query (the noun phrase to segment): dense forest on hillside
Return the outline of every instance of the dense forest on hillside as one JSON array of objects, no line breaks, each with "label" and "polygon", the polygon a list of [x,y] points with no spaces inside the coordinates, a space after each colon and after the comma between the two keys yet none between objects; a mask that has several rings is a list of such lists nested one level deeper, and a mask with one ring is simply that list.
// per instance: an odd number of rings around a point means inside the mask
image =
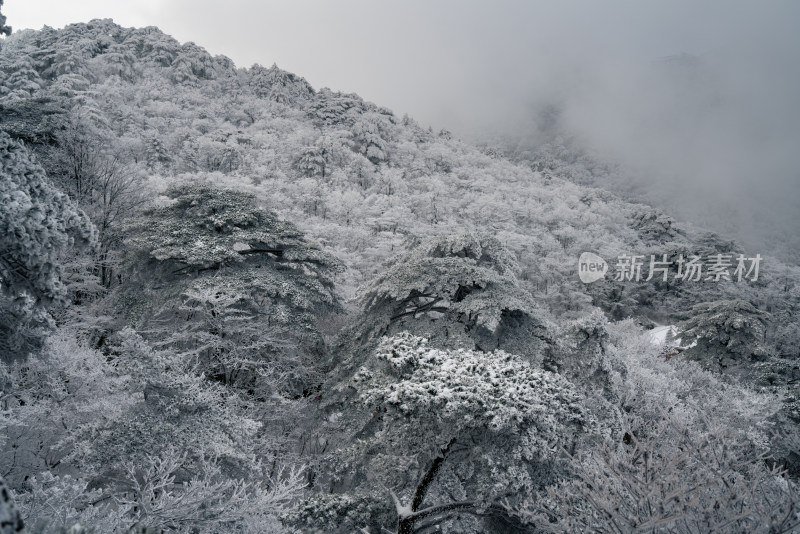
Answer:
[{"label": "dense forest on hillside", "polygon": [[[301,77],[274,66],[242,68],[191,43],[182,44],[155,28],[123,28],[106,19],[54,29],[17,31],[1,42],[0,65],[0,474],[12,497],[0,521],[18,514],[29,532],[471,533],[540,532],[794,532],[800,522],[800,360],[800,268],[764,254],[757,272],[735,273],[738,255],[756,256],[736,242],[575,179],[576,152],[548,147],[512,162],[503,150],[471,145],[352,95],[313,88]],[[613,276],[616,259],[626,255],[658,258],[674,267],[648,280]],[[676,278],[677,259],[729,259],[730,275],[695,281]],[[578,257],[591,251],[609,262],[609,276],[587,285],[578,278]],[[674,326],[664,341],[653,340],[655,329]]]}]

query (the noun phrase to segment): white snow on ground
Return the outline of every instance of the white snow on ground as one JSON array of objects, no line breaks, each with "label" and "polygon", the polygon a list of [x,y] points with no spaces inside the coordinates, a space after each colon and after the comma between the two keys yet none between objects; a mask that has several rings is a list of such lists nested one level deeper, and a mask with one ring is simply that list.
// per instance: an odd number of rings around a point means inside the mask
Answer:
[{"label": "white snow on ground", "polygon": [[[649,331],[650,341],[655,345],[661,345],[665,344],[667,335],[671,332],[673,336],[677,335],[678,329],[673,325],[664,325],[662,326],[658,326]],[[679,341],[678,339],[673,341]]]},{"label": "white snow on ground", "polygon": [[686,346],[682,346],[682,339],[676,336],[680,335],[680,330],[674,325],[661,325],[654,328],[648,332],[651,342],[655,345],[662,346],[667,344],[667,336],[671,333],[673,337],[668,344],[669,346],[678,347],[682,349],[685,349],[693,347],[697,344],[697,340],[693,340],[692,343]]}]

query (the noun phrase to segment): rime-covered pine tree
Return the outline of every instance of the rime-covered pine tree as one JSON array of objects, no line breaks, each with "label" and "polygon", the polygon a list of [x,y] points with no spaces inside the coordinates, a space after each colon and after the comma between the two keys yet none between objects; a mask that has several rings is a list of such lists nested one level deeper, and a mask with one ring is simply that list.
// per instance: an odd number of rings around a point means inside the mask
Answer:
[{"label": "rime-covered pine tree", "polygon": [[[365,502],[382,498],[394,503],[394,526],[398,534],[409,534],[439,525],[447,532],[481,532],[481,521],[503,521],[502,501],[513,500],[526,488],[535,488],[552,481],[560,470],[552,454],[555,442],[570,450],[593,425],[572,385],[561,376],[534,368],[521,357],[498,350],[487,354],[472,350],[442,350],[431,347],[425,339],[406,332],[384,339],[353,377],[337,387],[354,391],[353,400],[331,407],[330,421],[339,421],[353,432],[349,439],[328,457],[331,472],[320,485],[362,496]],[[375,517],[387,514],[376,502]],[[325,506],[326,496],[318,497],[318,506]]]},{"label": "rime-covered pine tree", "polygon": [[406,253],[395,258],[389,267],[366,286],[360,294],[368,324],[373,331],[383,334],[408,330],[445,345],[488,350],[499,348],[523,352],[536,359],[548,342],[546,313],[538,306],[531,295],[521,287],[516,277],[517,264],[512,254],[494,237],[468,234],[427,237]]},{"label": "rime-covered pine tree", "polygon": [[0,351],[6,358],[25,353],[37,337],[31,329],[37,310],[61,300],[65,296],[58,255],[72,246],[91,246],[96,240],[96,231],[84,213],[76,208],[67,196],[59,191],[50,183],[41,167],[36,163],[23,145],[13,140],[4,132],[0,132],[0,307],[0,329],[3,333]]},{"label": "rime-covered pine tree", "polygon": [[[147,288],[151,300],[159,303],[153,320],[142,321],[161,343],[178,348],[199,359],[213,375],[228,384],[232,376],[247,368],[246,376],[253,378],[252,366],[272,360],[273,369],[285,369],[287,354],[281,347],[310,356],[316,354],[322,341],[317,325],[317,314],[335,311],[339,305],[334,286],[334,277],[342,268],[339,261],[303,235],[294,225],[257,206],[254,197],[246,193],[204,186],[179,186],[167,191],[168,205],[150,209],[131,232],[127,244],[138,256],[131,276]],[[145,314],[140,292],[125,294],[121,303],[129,312]],[[292,364],[295,373],[299,365]]]}]

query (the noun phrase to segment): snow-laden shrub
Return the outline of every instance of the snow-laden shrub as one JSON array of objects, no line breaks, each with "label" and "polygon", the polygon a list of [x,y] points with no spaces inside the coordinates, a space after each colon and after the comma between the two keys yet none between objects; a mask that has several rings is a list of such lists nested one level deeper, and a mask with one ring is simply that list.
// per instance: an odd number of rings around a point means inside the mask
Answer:
[{"label": "snow-laden shrub", "polygon": [[684,534],[699,532],[746,532],[756,534],[790,533],[800,526],[800,492],[795,482],[786,478],[785,472],[773,464],[765,464],[766,456],[755,451],[751,443],[719,426],[699,436],[694,430],[667,419],[653,423],[637,437],[630,431],[622,443],[570,457],[577,476],[529,498],[515,510],[526,522],[537,526],[539,532],[562,532]]},{"label": "snow-laden shrub", "polygon": [[[562,451],[570,466],[569,475],[543,491],[531,492],[522,505],[507,504],[521,518],[543,530],[555,532],[680,532],[790,532],[798,526],[798,490],[779,463],[770,458],[772,419],[782,406],[776,395],[755,392],[742,385],[729,383],[690,360],[675,358],[666,361],[648,335],[631,320],[604,325],[604,349],[610,362],[612,389],[623,416],[621,432],[607,434],[604,444],[577,451]],[[590,397],[586,403],[596,410]]]}]

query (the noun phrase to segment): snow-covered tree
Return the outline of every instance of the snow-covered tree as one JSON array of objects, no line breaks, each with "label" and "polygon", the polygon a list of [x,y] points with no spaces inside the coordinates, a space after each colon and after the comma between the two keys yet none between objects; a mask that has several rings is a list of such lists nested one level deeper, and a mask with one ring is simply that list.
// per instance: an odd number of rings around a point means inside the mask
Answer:
[{"label": "snow-covered tree", "polygon": [[174,325],[168,335],[159,341],[159,345],[178,351],[186,358],[196,363],[197,371],[224,384],[246,388],[253,397],[263,401],[278,393],[285,395],[294,394],[303,390],[313,372],[297,346],[291,328],[282,324],[264,324],[263,316],[237,285],[229,280],[203,279],[187,288],[181,296],[182,301],[176,311],[186,317],[187,321]]},{"label": "snow-covered tree", "polygon": [[138,57],[147,64],[155,65],[161,67],[169,67],[172,63],[180,50],[180,43],[173,38],[163,33],[155,27],[151,27],[133,29],[125,39],[125,44],[131,47]]},{"label": "snow-covered tree", "polygon": [[33,61],[28,57],[23,57],[12,63],[4,65],[0,68],[5,76],[0,87],[0,95],[9,100],[29,98],[40,89],[42,85],[42,81],[39,75],[34,68]]},{"label": "snow-covered tree", "polygon": [[79,524],[94,532],[123,532],[134,526],[181,532],[202,529],[217,532],[283,532],[277,516],[286,511],[305,485],[300,467],[281,467],[283,462],[276,462],[270,440],[256,437],[261,425],[251,417],[247,405],[222,387],[193,374],[177,354],[153,351],[135,332],[128,328],[116,335],[106,355],[78,344],[68,330],[50,338],[42,358],[0,367],[3,382],[0,467],[13,488],[24,521],[36,531],[59,532]]},{"label": "snow-covered tree", "polygon": [[713,362],[725,367],[736,363],[735,360],[763,360],[770,356],[764,342],[766,326],[769,315],[759,310],[747,301],[738,300],[709,302],[698,304],[685,314],[686,320],[678,324],[686,345],[692,340],[696,341],[696,345],[686,350],[683,354],[708,363]]},{"label": "snow-covered tree", "polygon": [[58,255],[71,246],[92,246],[96,240],[96,231],[84,213],[50,183],[43,170],[32,158],[23,145],[13,140],[4,132],[0,132],[0,237],[0,332],[0,354],[4,359],[25,353],[37,336],[28,328],[37,309],[59,301],[65,297],[64,285],[61,280],[61,268]]},{"label": "snow-covered tree", "polygon": [[339,385],[340,389],[354,392],[345,410],[333,403],[329,420],[342,419],[354,432],[350,440],[332,454],[330,481],[320,482],[336,492],[343,490],[373,496],[379,492],[394,500],[396,514],[395,533],[425,532],[439,526],[446,532],[482,532],[480,520],[497,521],[503,518],[498,504],[505,499],[513,500],[526,488],[535,488],[551,482],[560,468],[551,453],[555,443],[571,450],[593,424],[571,384],[558,375],[536,369],[520,357],[500,351],[485,353],[468,350],[442,350],[431,347],[426,339],[406,333],[383,339],[375,352],[349,381]]},{"label": "snow-covered tree", "polygon": [[91,219],[98,231],[98,248],[93,257],[92,273],[97,277],[103,287],[109,288],[118,274],[118,258],[122,242],[121,230],[126,219],[135,214],[144,201],[141,188],[142,176],[134,165],[125,164],[118,149],[108,139],[109,129],[99,128],[92,123],[90,115],[83,110],[77,110],[70,115],[68,124],[57,133],[58,148],[48,150],[47,159],[50,173],[57,177],[55,181]]},{"label": "snow-covered tree", "polygon": [[608,321],[601,311],[596,309],[580,318],[567,322],[559,327],[553,335],[556,340],[553,349],[547,352],[542,362],[543,368],[564,377],[578,387],[586,399],[587,407],[599,423],[605,435],[619,437],[621,426],[619,422],[621,411],[619,403],[619,376],[627,372],[625,365],[621,364],[610,356]]},{"label": "snow-covered tree", "polygon": [[313,321],[310,315],[318,306],[334,306],[336,302],[332,278],[341,270],[341,263],[309,239],[291,223],[280,219],[273,213],[258,207],[253,196],[247,193],[204,186],[178,186],[167,191],[166,195],[171,201],[166,206],[149,209],[140,223],[136,223],[128,244],[135,249],[146,253],[149,258],[171,270],[177,276],[209,272],[223,274],[226,268],[238,269],[243,290],[259,291],[276,302],[275,319],[280,323],[291,323],[298,329],[309,328]]},{"label": "snow-covered tree", "polygon": [[520,286],[515,275],[516,261],[495,237],[465,234],[425,238],[408,252],[395,258],[387,269],[362,289],[361,298],[368,323],[380,334],[409,330],[447,345],[490,350],[499,347],[537,357],[534,353],[543,348],[543,341],[547,340],[546,315],[536,304],[532,296]]},{"label": "snow-covered tree", "polygon": [[147,164],[150,169],[154,169],[161,165],[169,163],[171,159],[170,155],[161,138],[157,135],[153,135],[147,139],[146,146],[146,154]]},{"label": "snow-covered tree", "polygon": [[304,78],[280,69],[274,64],[268,69],[257,64],[249,69],[250,80],[249,84],[255,94],[260,98],[265,98],[281,104],[292,105],[298,105],[311,99],[314,94],[314,90]]},{"label": "snow-covered tree", "polygon": [[[5,35],[7,36],[11,34],[12,28],[6,24],[6,18],[0,11],[0,35]],[[0,1],[0,9],[2,6],[2,1]]]},{"label": "snow-covered tree", "polygon": [[326,126],[352,127],[358,116],[366,111],[367,106],[361,98],[354,94],[345,94],[334,92],[324,87],[314,95],[313,101],[309,104],[308,113],[314,122],[321,127]]},{"label": "snow-covered tree", "polygon": [[389,160],[389,142],[392,136],[392,118],[386,116],[375,112],[365,113],[353,126],[352,130],[354,141],[354,149],[362,154],[373,163],[377,164]]},{"label": "snow-covered tree", "polygon": [[655,422],[637,438],[633,431],[626,433],[624,442],[599,448],[584,456],[572,456],[578,477],[555,486],[525,501],[516,512],[539,532],[586,532],[628,534],[643,532],[688,534],[698,532],[791,533],[800,525],[800,491],[795,481],[785,479],[786,473],[750,444],[722,427],[701,436],[668,420]]},{"label": "snow-covered tree", "polygon": [[[200,358],[207,370],[227,381],[245,367],[251,368],[245,375],[252,379],[254,362],[287,370],[291,369],[298,350],[309,358],[317,354],[322,340],[316,324],[318,314],[333,312],[339,305],[334,286],[334,276],[342,270],[340,262],[306,237],[292,224],[257,206],[253,195],[241,192],[204,186],[180,186],[167,191],[168,205],[150,209],[135,226],[127,243],[139,256],[131,273],[131,281],[142,282],[133,292],[125,291],[120,303],[127,307],[133,304],[143,316],[141,321],[160,341]],[[148,308],[156,312],[153,318],[144,317]],[[276,362],[276,352],[289,360]]]},{"label": "snow-covered tree", "polygon": [[0,133],[0,162],[2,206],[0,225],[0,233],[3,237],[0,259],[0,274],[4,293],[25,293],[44,302],[51,302],[61,296],[62,286],[59,280],[59,268],[55,259],[60,249],[74,242],[91,242],[95,235],[94,229],[84,214],[77,209],[64,194],[55,189],[46,177],[42,169],[31,157],[23,145],[14,141],[5,133]]},{"label": "snow-covered tree", "polygon": [[180,84],[187,84],[191,85],[196,84],[201,80],[209,80],[214,78],[216,74],[216,65],[214,60],[210,54],[204,49],[191,42],[182,45],[170,68],[170,77],[173,82]]},{"label": "snow-covered tree", "polygon": [[656,210],[651,209],[637,212],[633,214],[631,226],[641,236],[643,240],[663,243],[671,240],[678,235],[679,231],[676,227],[675,222],[672,218],[667,215]]},{"label": "snow-covered tree", "polygon": [[103,53],[96,58],[96,69],[99,70],[101,76],[116,76],[125,81],[132,82],[137,78],[140,73],[140,68],[137,64],[137,58],[132,49],[126,45],[114,43],[109,46]]},{"label": "snow-covered tree", "polygon": [[327,165],[327,155],[325,150],[319,147],[313,146],[309,146],[301,149],[300,153],[297,157],[295,163],[297,168],[303,175],[311,177],[319,176],[323,179],[325,178]]}]

